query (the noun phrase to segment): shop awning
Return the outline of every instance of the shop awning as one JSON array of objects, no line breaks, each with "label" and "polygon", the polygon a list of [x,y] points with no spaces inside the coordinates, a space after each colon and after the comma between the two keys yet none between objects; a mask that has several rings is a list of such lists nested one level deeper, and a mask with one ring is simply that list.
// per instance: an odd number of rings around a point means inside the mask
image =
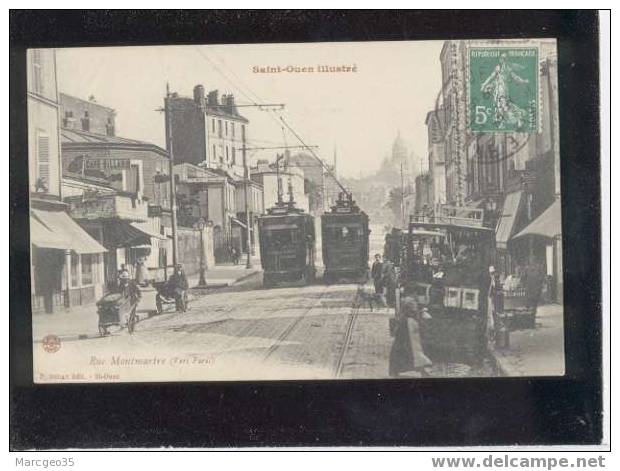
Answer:
[{"label": "shop awning", "polygon": [[31,243],[40,248],[64,250],[71,249],[67,240],[63,240],[48,229],[37,219],[31,216],[30,219],[30,239]]},{"label": "shop awning", "polygon": [[130,223],[132,227],[151,237],[162,240],[166,240],[167,238],[166,236],[156,232],[152,228],[148,226],[148,223],[142,223],[132,222],[134,223]]},{"label": "shop awning", "polygon": [[117,247],[131,247],[143,245],[151,245],[151,235],[128,221],[124,220],[115,220],[106,222],[105,231],[106,244]]},{"label": "shop awning", "polygon": [[[48,242],[47,248],[61,248],[70,249],[80,254],[90,254],[107,252],[107,250],[93,238],[82,228],[64,211],[50,211],[33,209],[32,213],[36,219],[45,229],[53,234],[53,242]],[[39,243],[44,244],[46,233],[42,232],[40,227],[35,226],[36,234],[32,235],[33,239],[33,243],[39,247],[45,247]],[[57,247],[49,247],[49,244],[53,244]],[[58,246],[63,244],[63,248]]]},{"label": "shop awning", "polygon": [[535,235],[549,238],[553,238],[561,234],[561,208],[560,201],[556,200],[537,218],[533,221],[525,228],[513,237],[512,239],[520,238],[529,235]]},{"label": "shop awning", "polygon": [[522,195],[522,191],[519,191],[507,194],[506,196],[503,207],[502,213],[499,219],[496,230],[496,247],[500,249],[507,249],[507,244],[514,232],[515,223],[521,206]]}]

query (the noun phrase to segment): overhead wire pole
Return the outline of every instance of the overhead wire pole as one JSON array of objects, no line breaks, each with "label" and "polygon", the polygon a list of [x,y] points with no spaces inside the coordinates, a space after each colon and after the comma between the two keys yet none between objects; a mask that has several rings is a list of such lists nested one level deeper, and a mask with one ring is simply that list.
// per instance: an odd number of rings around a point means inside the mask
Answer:
[{"label": "overhead wire pole", "polygon": [[246,148],[245,126],[242,126],[242,155],[244,171],[244,195],[246,227],[246,242],[247,250],[246,269],[252,269],[251,253],[252,251],[251,244],[251,226],[249,206],[249,196],[248,192],[249,186],[249,171],[247,163]]},{"label": "overhead wire pole", "polygon": [[164,102],[165,123],[166,133],[166,141],[169,158],[170,188],[170,196],[172,231],[172,235],[173,243],[172,247],[173,259],[173,265],[176,266],[178,261],[178,246],[177,223],[176,191],[174,173],[174,153],[170,119],[170,90],[168,82],[166,85],[166,94]]}]

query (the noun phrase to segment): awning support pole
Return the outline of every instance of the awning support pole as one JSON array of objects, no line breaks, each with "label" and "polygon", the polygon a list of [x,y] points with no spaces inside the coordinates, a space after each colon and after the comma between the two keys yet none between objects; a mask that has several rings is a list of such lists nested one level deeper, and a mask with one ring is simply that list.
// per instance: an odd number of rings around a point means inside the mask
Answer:
[{"label": "awning support pole", "polygon": [[66,286],[65,303],[65,307],[70,309],[71,305],[70,295],[71,283],[71,250],[65,250],[65,280]]}]

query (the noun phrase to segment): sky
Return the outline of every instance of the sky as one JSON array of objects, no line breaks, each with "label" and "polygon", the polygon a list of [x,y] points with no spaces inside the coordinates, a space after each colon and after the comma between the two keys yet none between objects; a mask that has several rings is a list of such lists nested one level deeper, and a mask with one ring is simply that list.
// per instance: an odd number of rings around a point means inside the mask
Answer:
[{"label": "sky", "polygon": [[[283,133],[279,115],[283,117],[308,145],[317,145],[316,154],[330,163],[337,148],[339,174],[348,177],[372,174],[388,154],[398,131],[414,154],[426,160],[427,146],[426,114],[434,108],[441,82],[440,53],[443,41],[404,41],[400,42],[373,42],[339,43],[121,47],[57,49],[57,62],[59,91],[85,99],[93,95],[98,103],[114,108],[117,112],[116,131],[117,136],[147,141],[164,146],[164,116],[157,109],[162,107],[167,82],[172,92],[191,97],[194,86],[201,83],[207,91],[217,89],[222,93],[233,93],[238,104],[265,103],[285,103],[282,111],[267,111],[252,107],[243,107],[238,110],[250,120],[247,136],[250,146],[261,147],[301,144],[288,130]],[[256,69],[271,67],[313,67],[313,72],[256,73]],[[355,67],[356,72],[318,73],[318,65]],[[273,160],[278,149],[249,152],[251,164],[259,158]]]}]

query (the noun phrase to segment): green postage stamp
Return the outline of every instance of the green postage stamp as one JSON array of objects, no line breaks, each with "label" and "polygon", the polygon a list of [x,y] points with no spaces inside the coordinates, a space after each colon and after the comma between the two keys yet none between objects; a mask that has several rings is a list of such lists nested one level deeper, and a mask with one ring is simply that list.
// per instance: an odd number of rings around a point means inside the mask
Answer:
[{"label": "green postage stamp", "polygon": [[476,47],[469,49],[469,84],[468,121],[469,129],[474,132],[519,132],[534,133],[539,131],[539,118],[538,47]]}]

